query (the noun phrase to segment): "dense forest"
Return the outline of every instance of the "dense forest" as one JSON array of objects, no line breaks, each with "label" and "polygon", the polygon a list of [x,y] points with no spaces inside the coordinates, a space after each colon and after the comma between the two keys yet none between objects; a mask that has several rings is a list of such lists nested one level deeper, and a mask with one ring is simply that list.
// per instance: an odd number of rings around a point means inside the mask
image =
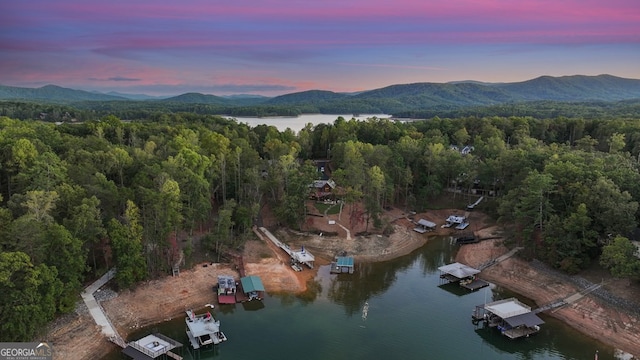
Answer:
[{"label": "dense forest", "polygon": [[[387,204],[420,211],[429,207],[432,199],[459,194],[482,194],[489,198],[482,209],[496,217],[511,232],[509,238],[525,248],[524,255],[544,261],[568,273],[578,272],[597,260],[617,277],[640,278],[640,261],[630,240],[637,228],[640,211],[640,123],[637,118],[587,119],[579,117],[467,116],[404,122],[373,118],[363,122],[338,118],[331,124],[309,125],[297,133],[263,125],[252,128],[218,116],[188,112],[154,113],[133,122],[112,115],[59,124],[15,116],[18,106],[0,119],[0,341],[24,341],[32,338],[43,325],[58,314],[73,310],[83,284],[117,265],[116,284],[123,289],[151,277],[164,276],[183,254],[188,260],[206,252],[217,262],[227,251],[240,248],[251,232],[263,204],[269,204],[282,224],[298,229],[304,221],[310,183],[319,175],[312,159],[331,159],[333,180],[339,185],[344,202],[362,203],[373,228],[389,230],[380,215]],[[50,111],[64,116],[74,109],[51,105],[36,105],[51,107]],[[209,229],[201,243],[192,241],[194,233]]]}]

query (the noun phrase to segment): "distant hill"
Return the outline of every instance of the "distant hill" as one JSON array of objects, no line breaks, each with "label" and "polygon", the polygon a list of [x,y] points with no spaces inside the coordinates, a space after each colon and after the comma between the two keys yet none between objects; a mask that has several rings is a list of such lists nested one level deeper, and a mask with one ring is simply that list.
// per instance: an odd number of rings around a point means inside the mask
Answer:
[{"label": "distant hill", "polygon": [[350,96],[348,95],[342,94],[329,91],[317,90],[308,91],[293,93],[275,97],[267,101],[268,104],[273,105],[299,105],[303,104],[308,105],[315,105],[328,103],[340,100]]},{"label": "distant hill", "polygon": [[135,94],[121,93],[113,91],[106,93],[106,95],[115,96],[132,100],[155,100],[164,99],[168,97],[169,96],[152,96],[144,94]]},{"label": "distant hill", "polygon": [[[185,105],[202,104],[202,111],[222,111],[241,114],[277,114],[283,112],[303,113],[316,112],[329,114],[350,113],[413,113],[428,111],[453,111],[477,107],[528,102],[612,102],[626,100],[640,99],[640,80],[622,78],[609,75],[588,76],[575,75],[558,77],[542,76],[528,81],[509,83],[484,83],[470,80],[446,83],[418,83],[393,85],[382,88],[347,94],[321,90],[313,90],[287,94],[271,98],[253,95],[217,96],[198,93],[188,93],[164,99],[136,100],[136,107],[153,109],[160,108],[188,111]],[[0,100],[33,100],[50,102],[73,103],[84,102],[83,108],[98,106],[96,102],[105,101],[133,101],[131,97],[121,94],[102,94],[47,85],[36,89],[0,86]]]},{"label": "distant hill", "polygon": [[224,98],[212,95],[207,95],[199,93],[186,93],[174,97],[170,97],[162,100],[163,102],[184,103],[194,103],[214,105],[228,105],[228,100]]},{"label": "distant hill", "polygon": [[35,100],[51,102],[59,102],[64,103],[80,101],[100,101],[127,100],[124,97],[71,89],[53,85],[48,85],[38,88],[26,88],[6,86],[0,85],[0,99],[5,100]]},{"label": "distant hill", "polygon": [[640,98],[640,80],[622,78],[609,75],[588,76],[577,75],[558,77],[544,76],[522,82],[497,84],[493,86],[506,91],[518,99],[523,100],[586,101],[594,100],[609,101],[615,101]]}]

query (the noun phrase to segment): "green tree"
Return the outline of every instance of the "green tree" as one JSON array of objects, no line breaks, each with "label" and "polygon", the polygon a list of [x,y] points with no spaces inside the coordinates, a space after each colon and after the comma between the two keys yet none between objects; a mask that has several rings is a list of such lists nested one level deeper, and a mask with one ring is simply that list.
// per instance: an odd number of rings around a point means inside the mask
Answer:
[{"label": "green tree", "polygon": [[97,271],[96,248],[102,239],[106,237],[106,230],[103,225],[103,221],[100,206],[100,201],[94,195],[90,198],[83,198],[81,204],[73,208],[69,217],[64,220],[65,227],[70,231],[72,236],[81,239],[85,248],[90,250],[94,273]]},{"label": "green tree", "polygon": [[383,205],[382,203],[383,193],[385,189],[385,176],[381,169],[377,166],[373,166],[367,170],[367,179],[365,187],[364,186],[365,192],[364,200],[365,210],[367,215],[365,231],[368,231],[368,227],[371,219],[373,219],[375,224],[379,225],[379,217],[382,212]]},{"label": "green tree", "polygon": [[83,248],[81,240],[75,237],[63,226],[55,223],[47,224],[45,231],[45,237],[47,240],[47,256],[45,263],[50,266],[54,266],[58,271],[58,277],[63,283],[63,292],[58,301],[59,305],[59,309],[63,312],[67,312],[73,309],[75,305],[76,297],[81,288],[83,278],[86,267],[86,252]]},{"label": "green tree", "polygon": [[31,340],[41,328],[45,324],[53,319],[56,312],[58,298],[62,293],[62,284],[57,278],[57,270],[53,267],[42,264],[36,266],[32,263],[27,254],[20,252],[0,252],[0,305],[0,341],[9,342],[18,342]]},{"label": "green tree", "polygon": [[603,247],[603,251],[600,260],[600,264],[610,270],[611,274],[616,277],[625,277],[636,278],[640,277],[640,260],[637,255],[638,250],[634,244],[629,241],[629,239],[621,236],[617,236],[613,239],[612,243]]},{"label": "green tree", "polygon": [[108,227],[108,231],[113,249],[117,271],[115,278],[119,287],[124,288],[129,287],[138,281],[144,280],[147,276],[147,266],[143,252],[142,237],[143,230],[140,221],[139,210],[135,203],[129,200],[126,205],[126,209],[122,223],[115,219],[111,219]]}]

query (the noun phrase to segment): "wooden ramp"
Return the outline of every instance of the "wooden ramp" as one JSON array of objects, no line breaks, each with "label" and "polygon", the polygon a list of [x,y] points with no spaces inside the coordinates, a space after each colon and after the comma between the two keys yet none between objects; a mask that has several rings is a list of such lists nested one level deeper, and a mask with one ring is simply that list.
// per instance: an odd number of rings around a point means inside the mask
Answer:
[{"label": "wooden ramp", "polygon": [[600,288],[603,284],[594,284],[578,292],[563,299],[554,301],[554,302],[544,305],[532,311],[536,314],[542,312],[549,310],[555,311],[564,306],[574,303],[578,301],[588,294]]},{"label": "wooden ramp", "polygon": [[519,251],[523,249],[523,247],[516,247],[510,251],[498,257],[499,258],[492,259],[482,264],[478,267],[479,270],[483,270],[487,268],[503,261],[511,257],[517,253]]}]

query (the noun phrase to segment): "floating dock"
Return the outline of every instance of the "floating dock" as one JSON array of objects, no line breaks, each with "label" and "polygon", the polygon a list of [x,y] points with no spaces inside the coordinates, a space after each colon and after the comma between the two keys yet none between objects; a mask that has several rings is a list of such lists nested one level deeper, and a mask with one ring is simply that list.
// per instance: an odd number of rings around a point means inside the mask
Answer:
[{"label": "floating dock", "polygon": [[453,227],[458,230],[462,230],[467,228],[470,225],[468,224],[466,216],[456,215],[451,215],[445,220],[445,224],[442,225],[443,228],[448,228]]},{"label": "floating dock", "polygon": [[544,323],[531,309],[531,308],[514,298],[510,298],[476,306],[472,316],[474,323],[482,322],[489,327],[497,328],[503,335],[511,339],[527,337],[540,331],[540,325]]},{"label": "floating dock", "polygon": [[155,359],[164,355],[177,360],[182,360],[182,356],[175,354],[172,350],[182,347],[182,344],[168,337],[158,333],[154,333],[146,336],[138,340],[129,342],[122,352],[124,354],[128,357],[135,360],[144,360]]},{"label": "floating dock", "polygon": [[331,264],[330,272],[339,274],[341,273],[345,273],[354,274],[354,258],[346,256],[338,256]]},{"label": "floating dock", "polygon": [[451,264],[445,265],[438,268],[441,272],[440,278],[450,283],[459,283],[460,286],[471,291],[475,291],[490,285],[489,283],[483,280],[477,278],[477,274],[481,271],[457,262]]},{"label": "floating dock", "polygon": [[236,304],[236,299],[237,287],[235,279],[231,276],[225,275],[218,275],[218,286],[217,291],[219,304]]},{"label": "floating dock", "polygon": [[[264,227],[259,227],[260,231],[266,235],[268,239],[278,247],[285,251],[291,258],[294,262],[306,265],[310,268],[314,267],[315,260],[314,256],[303,247],[301,247],[301,250],[295,250],[291,249],[288,245],[281,242],[271,233]],[[294,270],[299,271],[295,267]]]},{"label": "floating dock", "polygon": [[216,321],[209,312],[197,316],[192,310],[188,310],[185,320],[187,327],[186,333],[193,349],[198,349],[205,346],[212,345],[216,345],[227,340],[226,336],[224,334],[220,329],[220,321]]}]

